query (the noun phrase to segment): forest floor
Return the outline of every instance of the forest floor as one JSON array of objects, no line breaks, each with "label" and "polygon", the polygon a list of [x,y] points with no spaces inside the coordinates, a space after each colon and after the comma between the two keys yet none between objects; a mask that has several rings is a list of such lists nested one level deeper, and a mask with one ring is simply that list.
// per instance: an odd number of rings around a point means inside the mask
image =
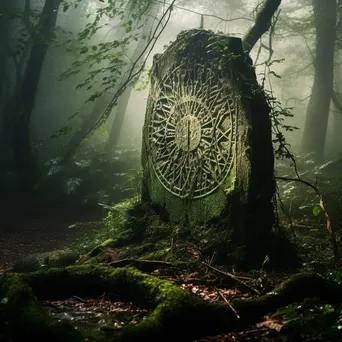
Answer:
[{"label": "forest floor", "polygon": [[[9,268],[19,259],[29,254],[47,252],[54,250],[67,248],[71,244],[78,238],[82,237],[86,232],[89,233],[92,226],[92,222],[99,219],[94,215],[83,213],[81,220],[79,215],[72,215],[62,216],[59,211],[54,214],[36,216],[36,215],[21,217],[14,217],[9,220],[3,220],[0,225],[0,270]],[[68,228],[76,222],[78,222],[77,229]]]},{"label": "forest floor", "polygon": [[[342,341],[342,335],[336,337],[335,330],[342,329],[342,306],[338,305],[310,300],[294,304],[270,314],[254,324],[244,328],[243,331],[237,331],[217,336],[204,337],[194,342],[263,341]],[[25,219],[15,218],[0,225],[0,272],[11,267],[16,260],[29,254],[68,248],[84,236],[92,235],[92,229],[96,232],[99,219],[93,215],[83,215],[80,221],[80,215],[72,215],[62,216],[57,213],[38,217],[34,215]],[[291,273],[269,272],[261,269],[243,273],[228,273],[212,267],[203,266],[196,272],[191,271],[169,270],[160,265],[147,272],[159,278],[173,281],[183,289],[207,301],[226,303],[229,307],[233,298],[245,298],[255,296],[255,291],[264,293],[270,290],[287,278],[291,276]],[[65,300],[45,302],[45,308],[55,316],[68,315],[67,320],[73,321],[75,326],[85,326],[90,327],[90,320],[93,327],[98,327],[101,320],[113,325],[118,329],[122,329],[125,325],[135,324],[149,313],[131,306],[131,303],[111,302],[102,297],[98,298],[80,298],[76,296]],[[326,261],[332,257],[331,246],[323,224],[321,228],[316,224],[299,220],[296,224],[295,232],[297,243],[300,248],[300,254],[305,256],[304,267],[322,274],[327,275],[330,267]],[[116,248],[107,250],[112,257],[109,262],[120,261],[121,256],[120,249]],[[329,337],[325,332],[334,327],[334,337]]]}]

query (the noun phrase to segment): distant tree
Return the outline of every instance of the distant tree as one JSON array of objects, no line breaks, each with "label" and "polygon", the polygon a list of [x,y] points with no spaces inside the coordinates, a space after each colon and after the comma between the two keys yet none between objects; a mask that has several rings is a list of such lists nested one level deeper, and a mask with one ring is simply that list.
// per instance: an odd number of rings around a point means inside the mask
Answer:
[{"label": "distant tree", "polygon": [[342,59],[342,0],[338,0],[337,17],[336,34],[337,32],[335,48],[334,69],[334,90],[332,100],[332,115],[333,123],[332,136],[330,140],[331,144],[330,148],[333,157],[339,156],[340,158],[342,155],[342,90],[342,73],[341,69]]},{"label": "distant tree", "polygon": [[[4,1],[0,2],[0,38],[1,36],[0,45],[0,113],[5,101],[10,95],[9,72],[8,74],[9,59],[11,55],[11,32],[13,24],[13,18],[16,11],[17,5],[17,0],[11,1]],[[0,131],[1,129],[1,123],[2,121],[0,116]]]},{"label": "distant tree", "polygon": [[[107,146],[112,149],[116,147],[119,141],[120,133],[124,123],[125,115],[127,110],[128,104],[132,91],[132,84],[130,84],[125,90],[118,100],[118,105],[116,109],[115,115],[109,135],[107,143]],[[159,8],[154,8],[156,9],[151,9],[152,13],[146,18],[144,27],[142,33],[142,37],[144,37],[136,46],[133,52],[131,60],[133,63],[140,60],[139,66],[144,65],[145,57],[148,51],[145,48],[145,40],[150,41],[153,35],[152,31],[157,14],[152,12],[158,12]]]},{"label": "distant tree", "polygon": [[334,56],[336,36],[336,27],[337,5],[335,0],[313,0],[314,19],[316,31],[316,49],[314,59],[314,81],[309,102],[307,108],[306,120],[304,130],[302,148],[304,152],[314,152],[317,161],[322,161],[324,157],[324,152],[327,128],[330,108],[330,104],[333,93],[334,65]]}]

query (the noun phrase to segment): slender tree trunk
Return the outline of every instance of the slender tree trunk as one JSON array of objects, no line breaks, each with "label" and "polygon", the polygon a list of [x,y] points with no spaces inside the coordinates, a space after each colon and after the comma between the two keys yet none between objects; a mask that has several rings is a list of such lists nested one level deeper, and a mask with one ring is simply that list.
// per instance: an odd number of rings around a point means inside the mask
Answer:
[{"label": "slender tree trunk", "polygon": [[57,20],[58,10],[61,0],[46,0],[38,24],[36,37],[31,48],[21,85],[14,95],[12,101],[16,110],[14,114],[17,121],[12,132],[12,141],[14,165],[20,183],[20,187],[23,192],[31,192],[39,178],[39,172],[34,155],[29,125],[34,107],[40,78],[45,58],[50,42],[53,38]]},{"label": "slender tree trunk", "polygon": [[[341,48],[335,52],[334,64],[335,62],[334,71],[334,92],[332,98],[332,106],[334,110],[333,115],[332,136],[331,143],[331,147],[333,155],[333,158],[338,157],[342,157],[342,72],[340,63],[342,63],[342,50]],[[342,0],[338,0],[337,17],[339,24],[342,19]],[[341,30],[341,23],[340,26],[336,28]]]},{"label": "slender tree trunk", "polygon": [[302,150],[307,153],[315,152],[316,161],[323,161],[327,127],[328,123],[329,112],[333,89],[334,58],[334,54],[336,35],[336,24],[337,6],[335,0],[313,0],[313,4],[316,32],[316,43],[315,70],[314,81],[310,98],[307,109],[306,119],[303,138]]},{"label": "slender tree trunk", "polygon": [[120,97],[118,106],[116,107],[116,111],[115,115],[107,142],[107,146],[111,149],[116,147],[118,144],[119,139],[121,131],[124,121],[129,101],[132,91],[132,87],[128,86],[124,92]]},{"label": "slender tree trunk", "polygon": [[[342,77],[342,73],[339,66],[335,66],[334,71],[334,92],[332,96],[332,107],[334,111],[331,114],[329,120],[331,119],[331,115],[333,121],[332,130],[331,145],[329,151],[331,148],[332,156],[333,158],[338,157],[342,157],[342,94]],[[335,64],[342,62],[342,54],[340,49],[339,51],[335,52]]]},{"label": "slender tree trunk", "polygon": [[[107,143],[107,147],[111,149],[115,148],[117,146],[120,136],[121,131],[123,126],[128,104],[132,91],[132,87],[130,84],[119,98],[119,102],[116,110],[115,115],[109,137]],[[132,61],[137,61],[140,57],[140,61],[144,59],[144,55],[142,54],[146,45],[146,40],[141,40],[137,45],[135,49],[131,58]],[[153,17],[157,16],[158,7],[153,10],[156,12],[154,16],[152,14],[152,20],[147,20],[143,29],[142,36],[146,36],[149,42],[151,33],[154,23]]]},{"label": "slender tree trunk", "polygon": [[75,133],[70,140],[65,150],[63,159],[63,163],[66,163],[70,157],[74,154],[78,147],[80,142],[84,136],[86,132],[92,128],[96,123],[100,117],[110,101],[110,99],[107,94],[103,94],[95,100],[92,111],[83,122],[81,126]]}]

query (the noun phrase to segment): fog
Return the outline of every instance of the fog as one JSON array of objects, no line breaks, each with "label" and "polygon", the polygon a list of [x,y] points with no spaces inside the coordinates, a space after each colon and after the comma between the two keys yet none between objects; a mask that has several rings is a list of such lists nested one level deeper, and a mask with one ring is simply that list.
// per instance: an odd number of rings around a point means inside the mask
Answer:
[{"label": "fog", "polygon": [[[0,107],[2,185],[5,204],[9,194],[13,200],[38,193],[48,204],[50,199],[75,203],[109,204],[126,196],[124,185],[130,170],[139,170],[143,127],[149,90],[149,74],[155,54],[163,53],[181,31],[195,29],[202,29],[243,39],[256,22],[264,2],[258,0],[248,1],[231,0],[177,1],[172,4],[164,1],[116,1],[78,0],[72,3],[67,1],[17,0],[0,6],[4,14],[0,27],[4,39],[0,45],[1,67]],[[342,86],[339,20],[333,34],[323,30],[340,15],[340,6],[326,23],[321,25],[315,16],[312,2],[308,0],[282,1],[261,37],[249,52],[259,84],[271,109],[273,141],[276,163],[275,173],[279,173],[282,166],[293,164],[294,158],[299,157],[301,163],[320,165],[341,157],[342,149],[342,107],[340,99]],[[325,52],[330,51],[330,64],[325,62]]]},{"label": "fog", "polygon": [[[305,18],[310,11],[309,6],[297,11],[292,11],[292,5],[285,2],[279,16],[278,23],[280,29],[276,28],[272,44],[273,51],[272,60],[283,60],[271,66],[272,70],[283,78],[271,77],[272,87],[275,96],[281,101],[283,106],[293,107],[294,117],[287,120],[287,124],[300,129],[286,135],[288,141],[293,148],[300,147],[302,132],[305,121],[305,111],[313,79],[311,66],[303,72],[299,71],[310,64],[311,52],[314,42],[312,35],[304,35],[300,32],[283,39],[282,29],[288,17]],[[92,107],[92,103],[84,104],[90,93],[80,89],[75,89],[85,76],[85,74],[60,81],[60,76],[71,64],[75,58],[75,51],[65,51],[64,47],[52,46],[48,51],[39,85],[39,90],[32,120],[32,128],[35,139],[40,140],[50,135],[60,127],[64,125],[67,119],[77,111],[81,109],[81,115],[87,115]],[[153,55],[164,51],[164,47],[174,40],[181,31],[200,27],[201,21],[201,14],[205,14],[204,19],[204,28],[234,36],[242,37],[253,22],[254,10],[259,1],[249,1],[247,6],[238,8],[234,3],[220,1],[207,3],[199,6],[197,2],[187,3],[175,6],[168,23],[155,45],[146,62],[146,69],[151,68]],[[149,88],[139,91],[133,90],[128,103],[124,124],[120,136],[120,144],[134,144],[137,148],[141,142],[141,134]],[[95,1],[90,1],[84,12],[80,17],[80,11],[71,9],[65,14],[59,14],[57,23],[59,34],[63,37],[77,33],[86,23],[90,21],[99,3]],[[39,156],[42,162],[53,156],[55,149],[65,142],[65,138],[46,142],[39,152]],[[268,58],[268,51],[263,49],[259,55],[257,45],[251,52],[252,60],[258,59],[256,69],[259,80],[263,78],[264,68],[264,63]],[[101,41],[109,41],[115,38],[115,24],[111,23],[108,27],[101,29],[96,35],[94,43]],[[115,112],[115,107],[104,128],[110,130]],[[329,131],[334,125],[334,120],[338,120],[340,116],[334,115],[329,122]],[[268,38],[264,37],[263,42],[268,45]],[[328,147],[332,144],[328,137]],[[270,89],[270,84],[266,83],[266,87]]]},{"label": "fog", "polygon": [[342,237],[342,0],[0,0],[0,341],[26,341],[28,336],[35,341],[199,341],[247,340],[284,341],[342,341],[341,259]]}]

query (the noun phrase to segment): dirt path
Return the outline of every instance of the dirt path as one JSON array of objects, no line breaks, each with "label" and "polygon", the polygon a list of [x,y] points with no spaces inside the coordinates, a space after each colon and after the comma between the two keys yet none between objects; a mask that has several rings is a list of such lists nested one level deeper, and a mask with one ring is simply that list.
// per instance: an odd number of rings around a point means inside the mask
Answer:
[{"label": "dirt path", "polygon": [[18,259],[28,254],[34,253],[45,252],[66,247],[77,238],[83,235],[88,228],[84,228],[78,227],[73,229],[67,228],[71,225],[77,222],[85,222],[94,221],[94,218],[67,217],[53,216],[47,217],[34,217],[22,219],[13,219],[12,222],[2,222],[0,225],[0,269],[9,267]]}]

